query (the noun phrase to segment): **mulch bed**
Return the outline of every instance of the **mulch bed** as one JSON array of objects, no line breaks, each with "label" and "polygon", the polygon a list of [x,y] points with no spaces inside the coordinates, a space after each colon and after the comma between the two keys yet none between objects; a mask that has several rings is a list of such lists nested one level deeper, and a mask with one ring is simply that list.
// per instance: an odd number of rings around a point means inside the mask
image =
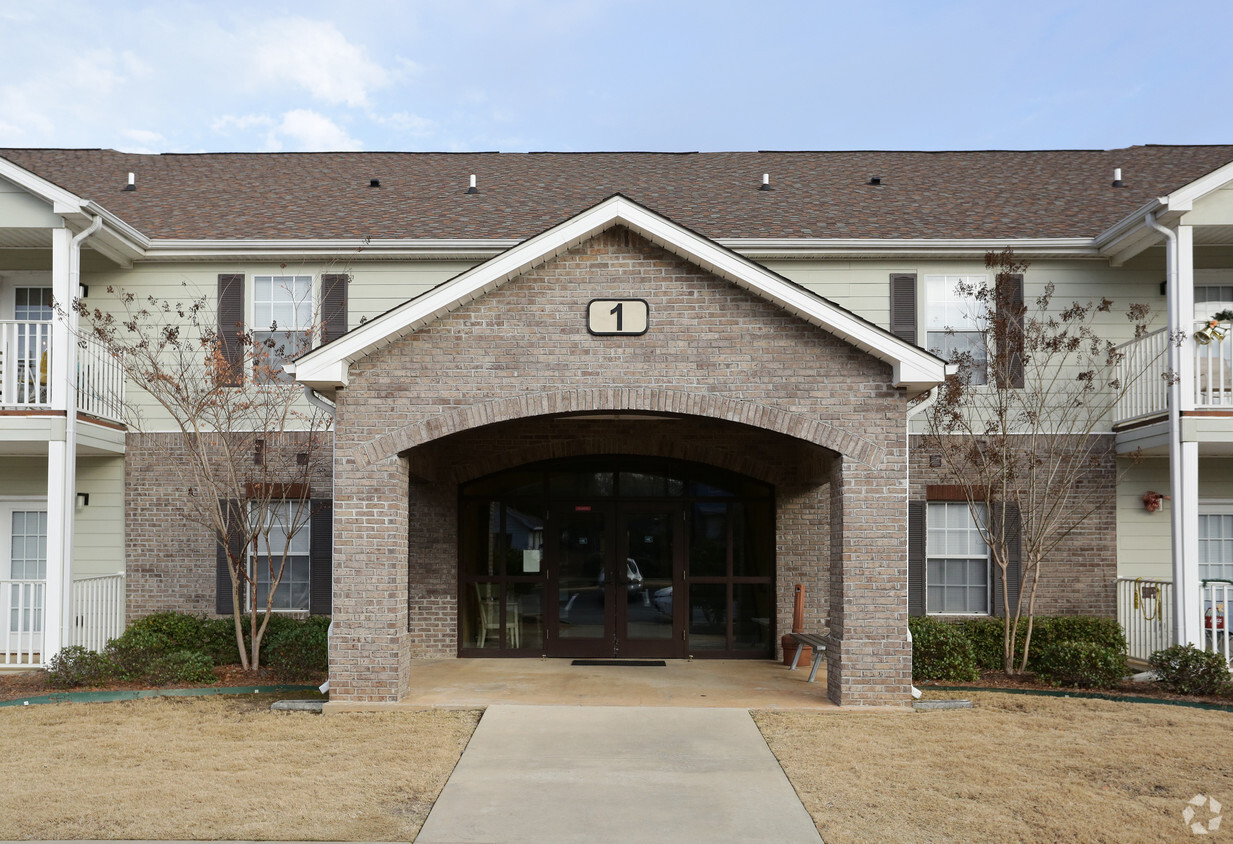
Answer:
[{"label": "mulch bed", "polygon": [[[985,671],[977,681],[960,683],[925,681],[916,683],[918,688],[926,689],[932,686],[963,686],[990,690],[1007,689],[1046,691],[1055,692],[1068,690],[1037,681],[1034,674],[1009,675],[1001,671]],[[1129,696],[1226,705],[1233,704],[1233,694],[1210,696],[1180,695],[1166,690],[1161,684],[1154,682],[1126,682],[1109,689],[1081,690]]]},{"label": "mulch bed", "polygon": [[[114,682],[103,685],[70,689],[56,689],[47,684],[45,673],[39,669],[25,672],[0,674],[0,701],[67,691],[94,691],[143,690],[161,688],[175,688],[176,684],[160,687],[138,682]],[[325,674],[290,681],[267,669],[261,669],[257,671],[245,670],[240,665],[224,665],[213,668],[216,680],[213,684],[195,684],[195,688],[261,686],[292,682],[303,684],[322,684],[326,678]]]}]

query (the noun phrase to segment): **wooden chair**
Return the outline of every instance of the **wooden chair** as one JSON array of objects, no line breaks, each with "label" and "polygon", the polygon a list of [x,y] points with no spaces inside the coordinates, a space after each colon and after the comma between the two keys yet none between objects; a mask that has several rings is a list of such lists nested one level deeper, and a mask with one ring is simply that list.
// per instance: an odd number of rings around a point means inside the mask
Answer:
[{"label": "wooden chair", "polygon": [[[476,592],[479,611],[479,627],[477,633],[477,647],[484,648],[490,631],[497,632],[501,628],[499,599],[493,596],[494,586],[487,584],[474,584]],[[517,601],[507,601],[506,610],[506,622],[507,646],[515,648],[520,646],[520,625],[518,605]]]}]

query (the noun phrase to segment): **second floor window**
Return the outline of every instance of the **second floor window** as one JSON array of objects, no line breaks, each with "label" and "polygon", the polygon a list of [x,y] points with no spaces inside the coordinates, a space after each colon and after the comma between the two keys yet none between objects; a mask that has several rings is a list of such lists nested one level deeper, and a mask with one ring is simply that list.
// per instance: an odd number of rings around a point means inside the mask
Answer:
[{"label": "second floor window", "polygon": [[963,295],[962,288],[976,288],[987,286],[987,277],[982,275],[928,275],[926,279],[926,314],[927,348],[949,362],[955,362],[960,355],[969,355],[971,362],[971,385],[987,384],[988,356],[987,341],[980,318],[982,304],[969,295]]},{"label": "second floor window", "polygon": [[291,359],[312,346],[313,277],[309,275],[259,275],[254,277],[254,326],[253,339],[256,346],[255,358],[262,369],[256,376],[263,380],[290,380],[282,371],[283,361]]}]

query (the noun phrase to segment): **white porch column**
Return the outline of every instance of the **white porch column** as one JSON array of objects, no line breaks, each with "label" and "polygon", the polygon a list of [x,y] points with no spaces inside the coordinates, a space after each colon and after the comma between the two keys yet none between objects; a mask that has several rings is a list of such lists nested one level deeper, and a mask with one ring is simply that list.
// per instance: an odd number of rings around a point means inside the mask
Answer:
[{"label": "white porch column", "polygon": [[[1202,612],[1198,565],[1199,443],[1179,438],[1179,451],[1170,458],[1178,461],[1179,467],[1174,477],[1179,481],[1171,491],[1174,514],[1174,588],[1176,641],[1201,646],[1203,641]],[[1194,348],[1194,310],[1193,227],[1180,224],[1176,231],[1177,239],[1174,257],[1176,277],[1176,328],[1183,337],[1178,373],[1181,386],[1179,408],[1182,414],[1194,409],[1195,387]]]},{"label": "white porch column", "polygon": [[[71,615],[69,604],[72,574],[72,540],[74,527],[76,432],[67,425],[71,417],[75,423],[75,387],[70,376],[76,348],[67,323],[63,319],[53,318],[48,373],[48,386],[52,408],[65,413],[63,426],[54,426],[48,446],[47,505],[48,512],[46,578],[41,659],[44,664],[66,644]],[[53,296],[58,307],[62,308],[72,301],[72,236],[68,227],[52,228],[52,278]]]}]

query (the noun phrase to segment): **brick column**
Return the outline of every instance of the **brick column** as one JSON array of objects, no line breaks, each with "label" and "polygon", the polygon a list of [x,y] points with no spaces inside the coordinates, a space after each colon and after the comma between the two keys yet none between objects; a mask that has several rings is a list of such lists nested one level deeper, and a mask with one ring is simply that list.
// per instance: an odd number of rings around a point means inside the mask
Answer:
[{"label": "brick column", "polygon": [[885,459],[875,469],[846,457],[834,460],[831,475],[830,601],[831,641],[827,653],[829,697],[839,705],[903,705],[910,701],[911,649],[907,639],[907,531],[905,453],[902,447],[888,451]]},{"label": "brick column", "polygon": [[361,702],[394,702],[406,691],[407,603],[408,544],[408,475],[406,461],[395,456],[358,469],[353,456],[340,447],[335,463],[334,538],[335,549],[333,631],[330,659],[331,700]]}]

